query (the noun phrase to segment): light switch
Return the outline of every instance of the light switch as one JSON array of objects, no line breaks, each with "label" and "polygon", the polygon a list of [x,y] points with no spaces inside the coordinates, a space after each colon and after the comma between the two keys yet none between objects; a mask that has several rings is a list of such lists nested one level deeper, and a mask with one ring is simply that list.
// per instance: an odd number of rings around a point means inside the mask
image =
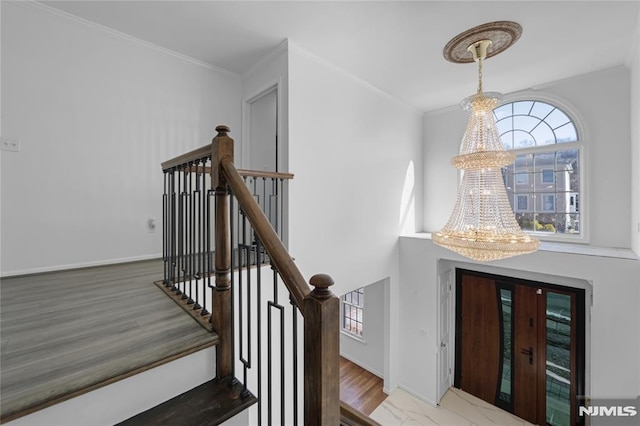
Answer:
[{"label": "light switch", "polygon": [[21,141],[17,139],[13,139],[7,138],[2,137],[0,141],[0,149],[3,151],[20,152],[21,150]]}]

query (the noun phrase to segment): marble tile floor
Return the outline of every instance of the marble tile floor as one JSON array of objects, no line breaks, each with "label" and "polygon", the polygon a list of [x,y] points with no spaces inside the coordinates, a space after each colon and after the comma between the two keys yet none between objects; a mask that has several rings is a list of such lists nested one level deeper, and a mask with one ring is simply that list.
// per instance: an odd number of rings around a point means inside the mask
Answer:
[{"label": "marble tile floor", "polygon": [[401,389],[394,390],[383,403],[374,410],[370,417],[384,426],[416,426],[420,425],[477,426],[495,425],[506,426],[516,425],[521,426],[530,426],[530,423],[456,388],[450,388],[441,400],[439,407],[434,407]]}]

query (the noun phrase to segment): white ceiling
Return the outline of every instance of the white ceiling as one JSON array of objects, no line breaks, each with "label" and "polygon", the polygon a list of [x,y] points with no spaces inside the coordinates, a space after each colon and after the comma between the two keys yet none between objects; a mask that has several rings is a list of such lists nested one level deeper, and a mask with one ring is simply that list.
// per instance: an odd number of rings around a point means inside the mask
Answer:
[{"label": "white ceiling", "polygon": [[442,57],[442,48],[452,37],[476,25],[497,20],[511,20],[523,25],[523,35],[515,45],[505,52],[486,61],[484,69],[484,86],[486,90],[508,93],[563,78],[625,63],[630,55],[639,14],[640,0],[628,1],[329,1],[45,1],[48,5],[218,67],[240,74],[247,71],[285,39],[355,75],[379,89],[420,110],[427,111],[457,104],[461,99],[475,92],[477,68],[474,64],[451,64]]}]

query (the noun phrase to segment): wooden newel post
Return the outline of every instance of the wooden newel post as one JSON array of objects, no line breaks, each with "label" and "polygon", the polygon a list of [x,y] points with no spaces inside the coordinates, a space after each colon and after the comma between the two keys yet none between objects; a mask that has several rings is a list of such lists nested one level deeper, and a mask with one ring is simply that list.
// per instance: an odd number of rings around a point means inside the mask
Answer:
[{"label": "wooden newel post", "polygon": [[304,422],[305,426],[320,425],[334,426],[340,424],[339,345],[339,300],[329,288],[334,282],[330,276],[323,274],[312,276],[310,283],[315,289],[304,299],[304,332],[305,346],[304,359],[305,365]]},{"label": "wooden newel post", "polygon": [[221,168],[221,161],[225,158],[233,159],[233,139],[226,134],[231,130],[226,126],[216,126],[218,134],[212,141],[212,154],[211,177],[216,199],[215,220],[215,288],[213,292],[213,301],[211,321],[213,330],[219,335],[219,342],[216,348],[216,377],[221,378],[230,377],[234,375],[233,359],[234,333],[232,326],[231,269],[231,236],[229,212],[229,195],[227,189],[227,180]]}]

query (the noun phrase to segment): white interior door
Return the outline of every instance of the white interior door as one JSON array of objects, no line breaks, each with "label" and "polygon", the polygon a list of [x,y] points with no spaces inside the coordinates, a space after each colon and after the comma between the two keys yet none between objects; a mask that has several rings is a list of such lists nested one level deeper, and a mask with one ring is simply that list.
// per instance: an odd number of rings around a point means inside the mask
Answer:
[{"label": "white interior door", "polygon": [[274,89],[249,102],[249,119],[248,162],[247,168],[254,170],[277,172],[278,168],[277,113],[277,88]]},{"label": "white interior door", "polygon": [[453,372],[452,357],[453,353],[452,334],[452,293],[454,270],[449,270],[439,276],[439,317],[438,338],[439,342],[438,355],[438,376],[437,401],[438,403],[447,390],[453,383]]}]

